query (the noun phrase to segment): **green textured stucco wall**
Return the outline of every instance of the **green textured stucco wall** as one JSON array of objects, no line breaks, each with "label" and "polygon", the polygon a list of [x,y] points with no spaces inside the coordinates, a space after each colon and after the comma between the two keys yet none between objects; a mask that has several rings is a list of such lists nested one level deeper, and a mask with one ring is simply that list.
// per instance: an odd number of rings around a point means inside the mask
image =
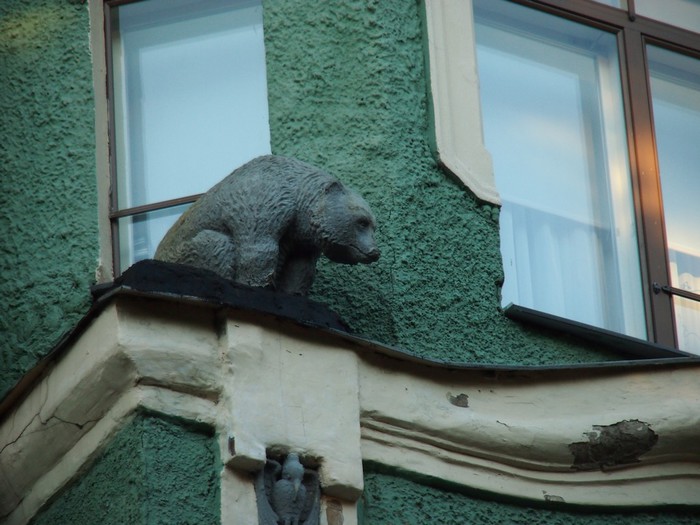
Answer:
[{"label": "green textured stucco wall", "polygon": [[149,413],[141,413],[116,435],[103,453],[90,467],[88,471],[62,493],[32,520],[32,525],[154,525],[158,524],[207,525],[220,523],[220,491],[219,474],[222,467],[218,454],[218,444],[210,428],[174,420]]},{"label": "green textured stucco wall", "polygon": [[85,312],[89,303],[88,288],[93,279],[98,255],[97,232],[97,204],[95,170],[94,112],[87,5],[67,0],[1,0],[0,8],[0,398]]},{"label": "green textured stucco wall", "polygon": [[555,510],[501,502],[488,501],[475,496],[444,490],[403,477],[386,473],[368,472],[365,476],[365,490],[362,498],[359,525],[423,525],[428,524],[451,525],[528,525],[540,523],[551,525],[645,525],[696,524],[700,522],[700,512],[696,510],[635,511],[628,512],[592,510],[586,511]]},{"label": "green textured stucco wall", "polygon": [[361,192],[372,205],[380,225],[377,236],[383,257],[372,265],[351,267],[322,263],[311,297],[331,305],[358,332],[422,356],[445,360],[499,363],[544,364],[604,360],[613,357],[570,339],[527,328],[505,318],[501,312],[498,283],[502,278],[498,233],[498,209],[482,203],[438,168],[430,149],[427,86],[420,2],[413,0],[354,0],[318,3],[305,0],[264,0],[264,19],[273,153],[296,156],[325,168]]},{"label": "green textured stucco wall", "polygon": [[[362,192],[375,210],[379,221],[378,241],[384,255],[376,265],[351,267],[323,262],[311,296],[338,311],[357,332],[420,355],[441,360],[528,364],[547,364],[603,360],[617,357],[573,339],[520,325],[505,318],[499,310],[499,282],[502,277],[498,244],[498,209],[482,203],[438,168],[430,149],[427,85],[420,3],[413,0],[354,0],[318,3],[304,0],[263,0],[273,152],[296,156],[326,168]],[[95,168],[94,119],[87,5],[77,0],[3,0],[0,7],[0,228],[4,235],[0,247],[0,396],[10,388],[86,311],[98,253]]]},{"label": "green textured stucco wall", "polygon": [[[420,2],[413,0],[347,0],[329,3],[304,0],[263,0],[273,152],[297,157],[324,167],[360,191],[374,207],[379,222],[378,241],[384,255],[375,265],[350,267],[323,262],[311,296],[338,311],[358,332],[422,356],[451,361],[526,364],[555,364],[617,358],[570,338],[510,322],[499,312],[499,283],[502,278],[498,237],[498,209],[482,203],[438,168],[430,148],[427,87]],[[0,397],[86,312],[98,253],[93,102],[87,5],[78,0],[1,0],[0,5],[0,245]],[[150,415],[140,415],[116,436],[102,456],[32,522],[38,525],[62,523],[216,523],[219,518],[218,460],[214,439],[206,432]],[[365,524],[420,523],[683,523],[685,514],[586,515],[493,503],[441,490],[400,477],[369,472],[364,507]]]}]

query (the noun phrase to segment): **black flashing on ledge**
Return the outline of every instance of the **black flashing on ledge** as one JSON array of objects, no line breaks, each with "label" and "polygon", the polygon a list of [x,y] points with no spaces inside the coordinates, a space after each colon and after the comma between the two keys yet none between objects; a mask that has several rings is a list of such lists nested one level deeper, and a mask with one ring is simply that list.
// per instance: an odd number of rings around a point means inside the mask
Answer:
[{"label": "black flashing on ledge", "polygon": [[260,288],[254,288],[234,283],[210,271],[190,266],[153,260],[144,260],[134,264],[113,282],[94,286],[91,291],[95,304],[108,300],[115,293],[131,292],[141,294],[158,295],[199,301],[221,306],[263,313],[290,319],[305,325],[348,332],[352,331],[338,315],[323,304],[310,300],[303,296],[288,294]]},{"label": "black flashing on ledge", "polygon": [[504,312],[507,317],[517,321],[531,323],[555,330],[573,335],[608,348],[635,359],[684,358],[698,356],[675,349],[608,330],[517,305],[511,303],[505,307]]}]

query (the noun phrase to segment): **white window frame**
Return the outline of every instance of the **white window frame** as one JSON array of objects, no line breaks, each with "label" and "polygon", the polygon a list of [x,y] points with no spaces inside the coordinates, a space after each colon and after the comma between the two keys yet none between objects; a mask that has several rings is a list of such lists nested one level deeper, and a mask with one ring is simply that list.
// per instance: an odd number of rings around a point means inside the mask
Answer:
[{"label": "white window frame", "polygon": [[436,147],[439,161],[480,199],[499,206],[500,198],[495,183],[491,157],[484,146],[478,82],[474,28],[471,0],[425,0],[427,33],[428,39],[430,83]]},{"label": "white window frame", "polygon": [[110,176],[109,153],[109,108],[107,92],[107,73],[104,10],[104,0],[89,0],[88,4],[90,25],[90,46],[92,54],[95,115],[95,141],[96,169],[98,200],[98,230],[99,252],[95,276],[97,284],[110,281],[114,279],[113,252],[109,215],[110,211]]}]

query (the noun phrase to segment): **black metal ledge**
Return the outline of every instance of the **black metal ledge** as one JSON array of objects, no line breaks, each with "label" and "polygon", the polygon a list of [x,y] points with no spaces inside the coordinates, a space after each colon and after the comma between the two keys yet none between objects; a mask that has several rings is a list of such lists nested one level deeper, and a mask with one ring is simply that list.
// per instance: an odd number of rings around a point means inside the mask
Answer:
[{"label": "black metal ledge", "polygon": [[113,282],[92,287],[91,292],[96,305],[109,300],[113,295],[127,291],[151,295],[168,296],[205,302],[215,306],[222,306],[278,316],[294,320],[299,323],[314,327],[350,332],[349,326],[334,312],[322,304],[308,299],[304,296],[292,295],[261,288],[254,288],[234,283],[213,272],[195,267],[153,260],[143,260],[133,265]]},{"label": "black metal ledge", "polygon": [[625,356],[635,359],[650,359],[699,357],[694,355],[672,348],[597,327],[517,305],[511,303],[504,310],[505,315],[509,318],[517,321],[530,323],[576,336],[580,338],[611,349]]}]

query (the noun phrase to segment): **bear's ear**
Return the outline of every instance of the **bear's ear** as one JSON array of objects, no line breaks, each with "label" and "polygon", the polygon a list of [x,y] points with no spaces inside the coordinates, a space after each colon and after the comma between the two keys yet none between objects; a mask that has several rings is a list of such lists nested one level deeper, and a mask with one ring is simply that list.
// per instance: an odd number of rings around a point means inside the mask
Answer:
[{"label": "bear's ear", "polygon": [[342,192],[344,188],[342,184],[338,181],[329,181],[326,185],[324,189],[324,194],[329,195],[336,194]]}]

